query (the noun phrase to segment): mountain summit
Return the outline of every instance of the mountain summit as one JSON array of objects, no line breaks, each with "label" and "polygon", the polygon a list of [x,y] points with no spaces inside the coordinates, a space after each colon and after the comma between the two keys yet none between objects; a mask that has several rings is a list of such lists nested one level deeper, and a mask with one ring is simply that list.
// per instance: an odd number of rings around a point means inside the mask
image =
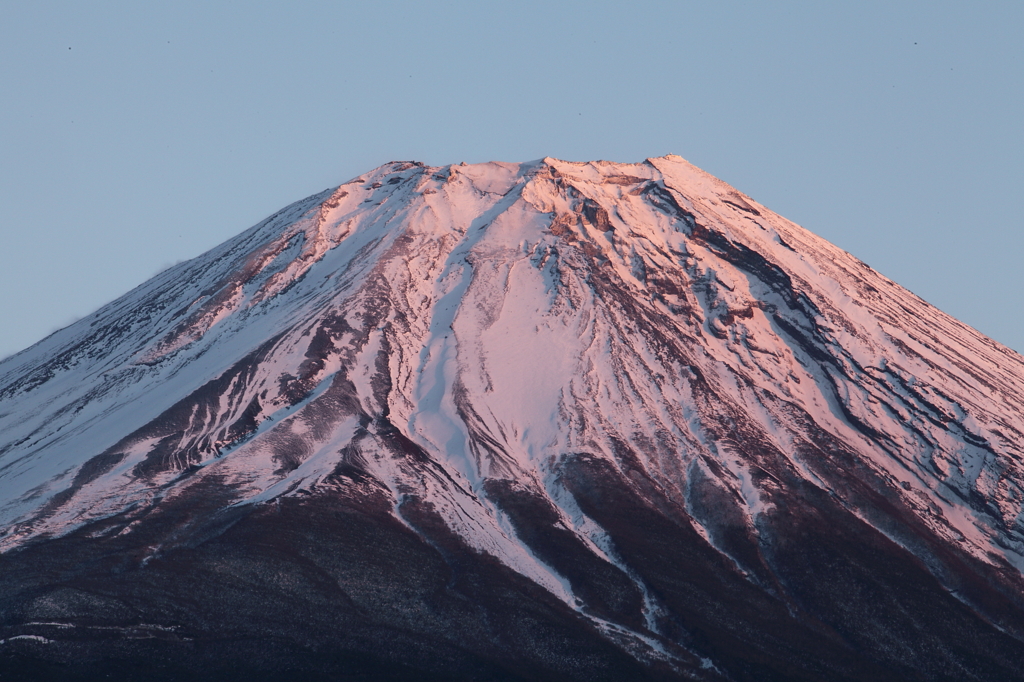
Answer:
[{"label": "mountain summit", "polygon": [[118,679],[1024,680],[1024,358],[936,309],[850,256],[674,155],[632,164],[543,161],[433,167],[397,161],[290,206],[210,252],[169,269],[106,307],[0,363],[0,665],[2,679]]}]

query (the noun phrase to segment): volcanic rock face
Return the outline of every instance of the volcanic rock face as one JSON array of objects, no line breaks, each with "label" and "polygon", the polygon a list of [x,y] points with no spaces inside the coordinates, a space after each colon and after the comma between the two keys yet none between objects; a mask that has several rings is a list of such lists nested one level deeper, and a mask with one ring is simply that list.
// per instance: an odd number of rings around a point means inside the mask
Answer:
[{"label": "volcanic rock face", "polygon": [[0,364],[0,675],[4,679],[117,679],[1024,680],[1024,389],[1024,359],[944,314],[860,262],[678,158],[671,156],[636,164],[543,162],[443,167],[396,162],[293,205],[196,260],[175,266],[117,301]]}]

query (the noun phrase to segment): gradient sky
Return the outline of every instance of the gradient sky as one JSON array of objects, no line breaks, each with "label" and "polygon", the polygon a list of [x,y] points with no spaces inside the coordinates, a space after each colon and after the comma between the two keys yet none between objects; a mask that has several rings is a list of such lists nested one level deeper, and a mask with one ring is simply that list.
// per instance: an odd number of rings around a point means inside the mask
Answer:
[{"label": "gradient sky", "polygon": [[284,206],[391,160],[419,160],[430,164],[537,159],[636,161],[675,152],[769,207],[839,245],[940,308],[1018,351],[1024,350],[1024,218],[1024,2],[1008,2],[572,2],[476,2],[171,3],[0,2],[0,358],[17,351],[126,292],[170,264],[196,256]]}]

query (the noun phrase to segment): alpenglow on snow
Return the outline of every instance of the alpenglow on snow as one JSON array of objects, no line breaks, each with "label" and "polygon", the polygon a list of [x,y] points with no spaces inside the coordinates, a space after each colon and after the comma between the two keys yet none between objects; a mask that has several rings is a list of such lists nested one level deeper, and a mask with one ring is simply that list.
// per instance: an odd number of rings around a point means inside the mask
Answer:
[{"label": "alpenglow on snow", "polygon": [[0,667],[28,677],[118,672],[215,679],[279,673],[383,679],[620,679],[787,680],[1024,679],[1024,358],[939,311],[853,257],[671,154],[637,163],[543,161],[433,167],[397,161],[290,206],[213,250],[170,269],[105,307],[0,364]]}]

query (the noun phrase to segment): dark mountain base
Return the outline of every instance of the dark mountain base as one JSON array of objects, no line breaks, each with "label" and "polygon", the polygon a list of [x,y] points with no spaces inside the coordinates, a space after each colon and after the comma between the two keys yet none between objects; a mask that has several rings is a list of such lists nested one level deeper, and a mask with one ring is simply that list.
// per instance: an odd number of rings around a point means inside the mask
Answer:
[{"label": "dark mountain base", "polygon": [[[205,489],[203,497],[164,502],[121,535],[131,518],[110,518],[58,539],[40,541],[0,558],[0,680],[678,680],[1024,680],[1024,644],[996,629],[948,593],[915,559],[826,500],[792,506],[767,517],[760,546],[740,533],[732,541],[747,575],[697,535],[683,511],[651,487],[626,481],[604,461],[577,456],[563,466],[562,481],[584,511],[607,529],[627,567],[648,587],[660,610],[655,638],[678,659],[673,666],[656,660],[639,643],[622,640],[648,662],[639,662],[546,591],[489,556],[468,548],[426,504],[412,497],[399,507],[402,522],[391,515],[391,501],[380,491],[352,498],[345,488],[210,517],[200,507],[217,504],[216,490]],[[569,579],[587,611],[638,630],[645,629],[640,598],[621,570],[557,537],[553,518],[537,501],[507,483],[493,482],[487,487],[510,515],[521,538]],[[688,651],[715,662],[712,669]]]},{"label": "dark mountain base", "polygon": [[[97,523],[69,537],[39,543],[0,560],[2,639],[31,633],[53,641],[15,640],[3,645],[0,680],[26,679],[393,680],[576,680],[671,679],[648,671],[541,588],[487,556],[469,550],[424,508],[406,503],[402,516],[428,533],[430,544],[389,515],[388,506],[359,510],[337,498],[321,497],[310,501],[287,499],[247,514],[218,536],[192,546],[187,541],[145,561],[150,542],[175,530],[165,512],[125,536],[97,539]],[[192,539],[213,530],[192,528]]]}]

